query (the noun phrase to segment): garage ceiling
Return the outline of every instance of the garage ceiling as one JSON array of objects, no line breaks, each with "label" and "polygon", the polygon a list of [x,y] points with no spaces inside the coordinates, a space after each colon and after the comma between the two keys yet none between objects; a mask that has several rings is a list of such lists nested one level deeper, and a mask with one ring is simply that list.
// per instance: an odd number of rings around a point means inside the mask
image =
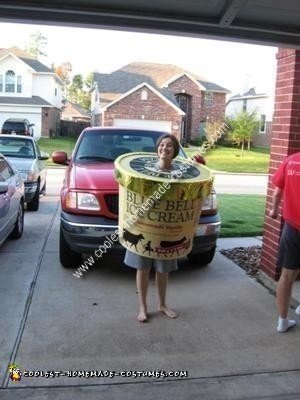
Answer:
[{"label": "garage ceiling", "polygon": [[8,0],[0,2],[0,22],[16,22],[104,28],[157,33],[180,34],[197,37],[276,45],[276,46],[300,48],[300,0],[294,0],[169,0],[53,0],[49,1],[37,0],[24,0],[20,1]]}]

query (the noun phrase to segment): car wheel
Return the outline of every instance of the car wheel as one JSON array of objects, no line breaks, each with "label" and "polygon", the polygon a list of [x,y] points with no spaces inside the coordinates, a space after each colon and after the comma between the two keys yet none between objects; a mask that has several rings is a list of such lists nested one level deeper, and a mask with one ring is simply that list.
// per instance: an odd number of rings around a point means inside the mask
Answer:
[{"label": "car wheel", "polygon": [[65,239],[62,228],[60,226],[60,244],[59,249],[60,261],[61,265],[65,268],[74,268],[80,265],[82,260],[81,254],[73,251]]},{"label": "car wheel", "polygon": [[21,237],[23,233],[24,221],[24,207],[23,202],[20,202],[19,207],[17,219],[15,223],[14,228],[10,235],[11,238],[16,238],[16,239]]},{"label": "car wheel", "polygon": [[37,187],[35,194],[33,198],[30,202],[27,203],[27,209],[30,211],[37,211],[39,208],[39,200],[40,190],[40,186],[39,181]]},{"label": "car wheel", "polygon": [[210,263],[213,259],[215,254],[216,248],[216,246],[215,245],[212,249],[206,252],[202,253],[190,254],[187,256],[189,261],[193,264],[200,266],[204,266]]}]

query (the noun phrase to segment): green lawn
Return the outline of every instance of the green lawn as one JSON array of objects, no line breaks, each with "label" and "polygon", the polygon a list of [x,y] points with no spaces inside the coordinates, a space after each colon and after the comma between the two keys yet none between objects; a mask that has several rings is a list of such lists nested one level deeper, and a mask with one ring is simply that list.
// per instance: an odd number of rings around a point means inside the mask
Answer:
[{"label": "green lawn", "polygon": [[[269,157],[269,149],[261,148],[254,148],[249,151],[245,150],[241,153],[240,149],[232,147],[223,147],[219,146],[214,149],[210,150],[204,155],[208,168],[219,171],[236,172],[261,173],[268,173]],[[197,150],[197,146],[192,148],[185,148],[186,154],[192,156]]]},{"label": "green lawn", "polygon": [[40,149],[49,153],[50,158],[47,162],[47,166],[56,165],[58,164],[54,164],[51,159],[51,156],[54,151],[65,151],[68,155],[70,157],[76,142],[76,139],[72,138],[58,137],[56,138],[39,138],[38,142]]},{"label": "green lawn", "polygon": [[219,210],[222,222],[221,227],[221,237],[227,237],[250,236],[262,235],[263,229],[264,218],[266,197],[263,195],[236,195],[218,194]]},{"label": "green lawn", "polygon": [[[222,221],[221,230],[221,237],[254,236],[262,234],[263,228],[265,205],[265,196],[261,195],[235,195],[219,194],[218,196],[220,216]],[[76,141],[77,140],[69,138],[59,138],[49,139],[41,138],[38,143],[39,143],[41,149],[47,152],[51,155],[54,150],[61,150],[67,152],[70,157]],[[48,165],[56,165],[49,158]]]},{"label": "green lawn", "polygon": [[[218,171],[237,172],[260,173],[268,173],[269,155],[269,149],[261,148],[254,148],[249,151],[244,150],[243,155],[239,149],[231,147],[221,147],[221,146],[208,151],[205,155],[205,157],[208,168]],[[53,151],[58,150],[64,151],[70,156],[77,140],[73,138],[58,137],[56,138],[40,138],[38,142],[41,149],[49,153],[50,157]],[[185,148],[185,152],[190,156],[196,153],[198,147]],[[50,158],[47,163],[49,165],[55,165]]]}]

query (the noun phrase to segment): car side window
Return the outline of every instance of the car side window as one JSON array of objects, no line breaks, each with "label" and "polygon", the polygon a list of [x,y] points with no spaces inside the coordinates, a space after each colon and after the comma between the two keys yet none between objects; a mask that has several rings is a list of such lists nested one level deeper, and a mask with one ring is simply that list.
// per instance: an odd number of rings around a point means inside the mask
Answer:
[{"label": "car side window", "polygon": [[0,159],[0,181],[2,181],[2,182],[7,180],[14,175],[14,172],[7,162],[3,159]]},{"label": "car side window", "polygon": [[37,156],[40,157],[41,155],[40,149],[38,145],[36,143],[35,149],[36,147]]}]

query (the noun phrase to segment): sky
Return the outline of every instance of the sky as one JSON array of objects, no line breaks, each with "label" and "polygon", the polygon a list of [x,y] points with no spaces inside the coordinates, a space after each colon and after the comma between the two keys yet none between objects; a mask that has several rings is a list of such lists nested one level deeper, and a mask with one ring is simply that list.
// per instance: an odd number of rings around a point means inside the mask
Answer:
[{"label": "sky", "polygon": [[132,62],[148,62],[177,65],[200,76],[205,79],[218,84],[231,91],[231,95],[244,92],[251,87],[255,87],[257,93],[272,93],[274,89],[276,70],[276,47],[237,43],[238,42],[221,41],[187,37],[95,29],[8,23],[0,23],[0,48],[7,48],[13,46],[17,46],[24,49],[32,33],[41,32],[47,39],[45,50],[47,58],[43,57],[39,60],[50,67],[53,63],[57,66],[66,61],[72,64],[72,75],[81,74],[85,77],[91,72],[109,73]]}]

